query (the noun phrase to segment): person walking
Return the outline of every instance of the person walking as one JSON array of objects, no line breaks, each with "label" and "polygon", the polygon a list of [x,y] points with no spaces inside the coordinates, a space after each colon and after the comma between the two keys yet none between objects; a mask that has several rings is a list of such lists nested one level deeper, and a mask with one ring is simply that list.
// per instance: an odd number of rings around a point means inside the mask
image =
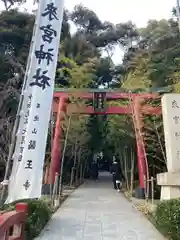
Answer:
[{"label": "person walking", "polygon": [[98,167],[96,162],[94,161],[93,160],[91,167],[91,178],[94,180],[98,180]]},{"label": "person walking", "polygon": [[94,156],[91,167],[91,176],[93,180],[98,180],[99,173],[98,169],[99,171],[98,166],[97,158],[98,157]]},{"label": "person walking", "polygon": [[120,191],[120,190],[122,186],[123,175],[121,169],[119,162],[118,163],[115,156],[113,156],[113,162],[111,170],[113,183],[114,189],[116,189],[119,193]]}]

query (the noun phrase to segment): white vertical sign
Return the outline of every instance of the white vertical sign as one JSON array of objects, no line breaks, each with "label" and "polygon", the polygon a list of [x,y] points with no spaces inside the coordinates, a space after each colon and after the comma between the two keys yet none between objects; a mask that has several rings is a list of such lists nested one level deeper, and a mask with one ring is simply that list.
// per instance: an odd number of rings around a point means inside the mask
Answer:
[{"label": "white vertical sign", "polygon": [[180,94],[165,94],[162,98],[162,107],[163,121],[164,127],[165,143],[166,149],[167,165],[168,171],[173,172],[180,170]]},{"label": "white vertical sign", "polygon": [[22,108],[20,122],[17,136],[17,140],[15,150],[13,157],[13,167],[9,185],[9,187],[7,203],[12,202],[16,200],[30,198],[39,198],[41,194],[43,171],[44,160],[46,145],[53,95],[55,74],[59,49],[60,36],[63,16],[63,12],[64,0],[40,0],[36,21],[36,26],[31,58],[27,80],[27,84],[24,93],[24,100]]}]

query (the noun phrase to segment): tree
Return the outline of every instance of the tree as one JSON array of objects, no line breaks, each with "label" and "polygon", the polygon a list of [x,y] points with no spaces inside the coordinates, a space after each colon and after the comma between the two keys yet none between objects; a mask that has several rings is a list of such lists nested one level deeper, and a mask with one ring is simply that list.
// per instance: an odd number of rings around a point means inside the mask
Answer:
[{"label": "tree", "polygon": [[15,4],[19,4],[20,5],[26,2],[26,0],[1,0],[1,1],[4,5],[6,11],[10,10],[12,6],[13,7]]},{"label": "tree", "polygon": [[14,121],[19,100],[19,96],[21,89],[25,66],[25,59],[27,58],[31,35],[32,28],[33,24],[33,19],[31,15],[27,14],[20,13],[16,10],[9,10],[1,13],[0,18],[0,80],[0,99],[1,97],[0,106],[0,126],[1,132],[0,145],[1,153],[0,160],[5,163],[9,149],[11,133]]},{"label": "tree", "polygon": [[71,18],[71,19],[75,24],[77,27],[77,34],[79,35],[83,35],[91,44],[97,48],[101,48],[103,51],[106,47],[106,50],[114,50],[113,46],[117,44],[122,44],[120,45],[126,46],[130,42],[138,37],[138,34],[135,25],[130,22],[130,21],[126,23],[120,23],[115,25],[109,22],[105,21],[106,22],[101,22],[97,15],[92,11],[81,5],[76,5],[72,13],[70,14]]},{"label": "tree", "polygon": [[73,60],[68,58],[62,57],[60,61],[58,63],[56,74],[56,86],[61,87],[63,86],[75,88],[85,88],[89,87],[93,84],[93,80],[95,81],[96,78],[95,73],[95,62],[93,62],[93,60],[83,64],[84,65],[79,65],[74,61]]},{"label": "tree", "polygon": [[153,20],[149,21],[147,27],[139,30],[140,35],[139,40],[135,46],[131,47],[125,55],[123,62],[123,71],[124,81],[126,81],[126,77],[131,73],[132,76],[136,78],[136,74],[140,79],[142,78],[146,82],[150,82],[149,87],[162,87],[174,84],[172,80],[171,76],[174,72],[179,71],[179,66],[177,62],[180,54],[179,50],[179,38],[177,22],[171,19],[169,20],[163,20],[159,21]]}]

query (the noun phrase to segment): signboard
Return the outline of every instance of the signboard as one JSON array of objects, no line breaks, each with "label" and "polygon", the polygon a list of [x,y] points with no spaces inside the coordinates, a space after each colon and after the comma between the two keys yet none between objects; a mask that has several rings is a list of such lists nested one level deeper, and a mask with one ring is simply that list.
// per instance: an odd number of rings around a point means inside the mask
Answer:
[{"label": "signboard", "polygon": [[105,112],[106,106],[106,93],[104,92],[94,92],[93,102],[93,106],[95,113],[96,111],[99,112]]},{"label": "signboard", "polygon": [[39,198],[41,194],[43,171],[44,160],[49,123],[52,103],[54,86],[54,81],[58,55],[61,29],[63,14],[63,10],[64,0],[41,0],[39,5],[35,23],[36,27],[32,41],[33,41],[31,52],[31,56],[27,76],[27,83],[24,92],[24,99],[20,116],[20,121],[15,149],[13,157],[13,166],[12,173],[10,178],[7,203],[20,199],[33,198]]}]

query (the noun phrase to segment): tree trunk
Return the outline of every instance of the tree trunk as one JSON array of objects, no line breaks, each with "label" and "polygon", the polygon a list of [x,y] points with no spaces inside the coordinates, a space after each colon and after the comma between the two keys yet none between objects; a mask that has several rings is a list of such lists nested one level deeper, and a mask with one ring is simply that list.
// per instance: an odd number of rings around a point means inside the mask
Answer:
[{"label": "tree trunk", "polygon": [[77,141],[76,141],[74,149],[74,162],[73,166],[71,170],[71,177],[70,186],[72,187],[74,182],[75,170],[76,163],[77,157]]},{"label": "tree trunk", "polygon": [[130,191],[131,197],[133,194],[134,186],[133,182],[134,184],[134,167],[135,161],[133,149],[131,147],[131,180]]},{"label": "tree trunk", "polygon": [[81,147],[78,152],[77,166],[76,171],[76,180],[75,183],[77,187],[79,183],[78,179],[79,180],[80,167],[81,155]]},{"label": "tree trunk", "polygon": [[129,189],[129,185],[128,170],[128,166],[127,162],[128,160],[127,155],[126,148],[125,146],[124,153],[124,162],[125,172],[126,186],[129,193],[130,187]]}]

